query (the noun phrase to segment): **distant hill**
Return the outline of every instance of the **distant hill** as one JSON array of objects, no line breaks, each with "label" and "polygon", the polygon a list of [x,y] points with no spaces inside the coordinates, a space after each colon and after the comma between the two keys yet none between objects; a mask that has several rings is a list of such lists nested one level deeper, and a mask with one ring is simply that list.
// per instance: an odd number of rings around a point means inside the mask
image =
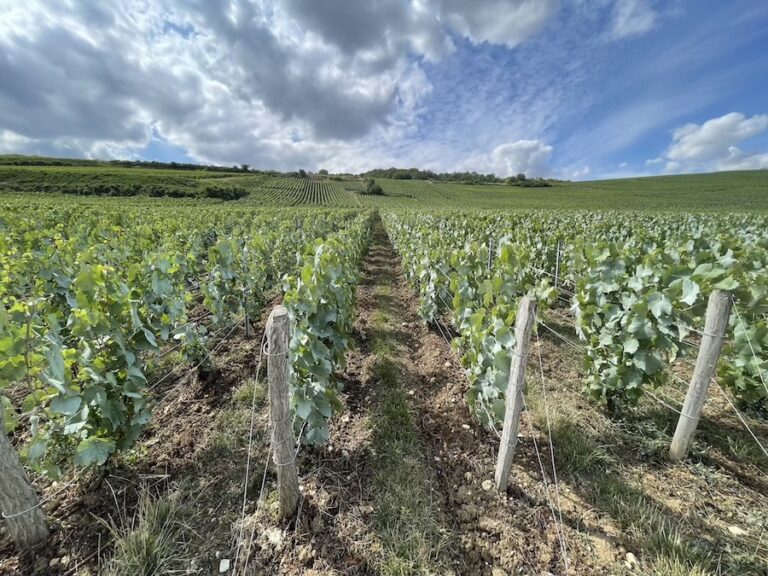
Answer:
[{"label": "distant hill", "polygon": [[247,165],[229,167],[188,163],[129,160],[108,160],[82,159],[21,155],[0,155],[0,166],[61,166],[84,167],[130,167],[179,170],[197,170],[231,172],[240,172],[247,171]]}]

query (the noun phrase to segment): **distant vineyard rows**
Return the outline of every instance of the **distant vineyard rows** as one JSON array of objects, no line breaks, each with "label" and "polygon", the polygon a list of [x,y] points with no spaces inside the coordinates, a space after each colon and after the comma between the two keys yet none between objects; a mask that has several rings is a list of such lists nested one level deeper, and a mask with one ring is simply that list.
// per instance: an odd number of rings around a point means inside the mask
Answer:
[{"label": "distant vineyard rows", "polygon": [[360,201],[355,186],[350,186],[350,182],[323,179],[276,177],[266,181],[254,189],[248,201],[269,206],[291,206],[308,205],[331,206],[360,206]]}]

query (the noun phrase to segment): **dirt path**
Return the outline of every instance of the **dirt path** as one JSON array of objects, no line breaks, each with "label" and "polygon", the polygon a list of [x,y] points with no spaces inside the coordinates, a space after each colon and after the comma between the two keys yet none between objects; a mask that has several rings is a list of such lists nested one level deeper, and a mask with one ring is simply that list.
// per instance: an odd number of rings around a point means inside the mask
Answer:
[{"label": "dirt path", "polygon": [[521,441],[515,471],[523,486],[531,485],[533,495],[523,497],[498,495],[491,485],[498,439],[491,432],[479,429],[465,402],[466,382],[456,356],[444,339],[418,319],[416,294],[406,283],[399,260],[379,220],[375,223],[372,245],[363,266],[363,276],[357,292],[356,349],[349,355],[345,391],[346,413],[333,423],[330,444],[322,459],[315,457],[304,463],[311,476],[303,479],[310,518],[302,521],[304,532],[298,536],[300,566],[283,564],[282,569],[292,573],[319,574],[417,574],[494,575],[561,572],[557,536],[544,496],[536,497],[535,457],[528,443]]},{"label": "dirt path", "polygon": [[322,456],[312,455],[304,468],[311,476],[302,478],[307,515],[300,523],[299,544],[293,562],[283,563],[282,569],[292,573],[321,574],[465,574],[465,564],[446,497],[429,440],[422,427],[421,398],[431,372],[446,361],[430,353],[424,339],[426,331],[416,316],[414,295],[404,282],[399,262],[380,221],[375,222],[372,243],[363,265],[361,282],[356,293],[355,349],[348,355],[344,395],[346,412],[333,422],[330,441]]}]

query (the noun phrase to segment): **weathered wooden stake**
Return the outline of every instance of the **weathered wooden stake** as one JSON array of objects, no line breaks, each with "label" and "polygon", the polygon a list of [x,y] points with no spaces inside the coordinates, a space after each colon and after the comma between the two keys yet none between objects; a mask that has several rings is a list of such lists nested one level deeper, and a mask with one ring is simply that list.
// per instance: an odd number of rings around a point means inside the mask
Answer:
[{"label": "weathered wooden stake", "polygon": [[694,371],[685,400],[670,449],[670,458],[674,461],[680,460],[686,457],[694,435],[707,394],[710,382],[714,375],[728,324],[732,302],[730,293],[717,290],[710,295],[706,315],[704,334],[702,340]]},{"label": "weathered wooden stake", "polygon": [[509,478],[523,405],[523,396],[525,384],[525,371],[527,364],[529,343],[531,331],[536,315],[536,300],[524,295],[520,302],[515,325],[516,346],[513,352],[506,395],[504,424],[495,474],[495,480],[496,488],[500,491],[505,491],[509,483]]},{"label": "weathered wooden stake", "polygon": [[277,305],[271,314],[268,332],[268,371],[270,414],[272,429],[273,460],[277,468],[279,500],[279,513],[282,518],[289,518],[296,512],[299,498],[299,487],[295,459],[296,455],[295,440],[293,433],[289,394],[289,366],[288,362],[289,336],[289,318],[288,311],[283,305]]},{"label": "weathered wooden stake", "polygon": [[4,432],[4,409],[3,404],[0,400],[0,510],[2,514],[2,520],[15,544],[21,549],[25,549],[43,541],[48,538],[48,530],[45,515],[39,505],[39,499],[26,474],[12,445]]}]

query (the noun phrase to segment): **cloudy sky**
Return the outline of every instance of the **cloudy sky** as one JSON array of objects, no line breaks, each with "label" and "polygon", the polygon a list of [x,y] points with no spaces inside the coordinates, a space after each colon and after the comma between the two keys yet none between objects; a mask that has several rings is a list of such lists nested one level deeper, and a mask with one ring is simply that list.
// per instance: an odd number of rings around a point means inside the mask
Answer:
[{"label": "cloudy sky", "polygon": [[247,163],[260,168],[354,171],[391,166],[553,176],[571,179],[768,167],[768,0],[375,0],[56,0],[0,0],[0,152],[103,158],[135,158],[228,164]]}]

